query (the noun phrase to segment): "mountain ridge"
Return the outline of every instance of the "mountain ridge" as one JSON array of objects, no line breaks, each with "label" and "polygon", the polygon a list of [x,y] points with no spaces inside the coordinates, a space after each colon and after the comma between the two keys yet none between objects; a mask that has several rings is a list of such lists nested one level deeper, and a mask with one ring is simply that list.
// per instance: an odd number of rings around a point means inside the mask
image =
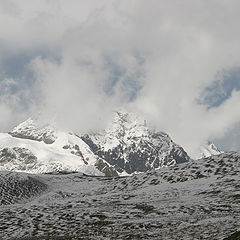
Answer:
[{"label": "mountain ridge", "polygon": [[215,155],[218,155],[225,152],[222,151],[220,150],[219,149],[214,143],[210,141],[206,141],[205,143],[201,144],[198,150],[198,152],[195,156],[195,159],[199,159]]},{"label": "mountain ridge", "polygon": [[157,130],[142,117],[134,113],[121,110],[113,112],[113,117],[106,128],[96,133],[90,133],[82,135],[77,135],[73,133],[59,130],[55,125],[42,121],[41,117],[34,118],[30,118],[20,124],[7,134],[0,134],[0,169],[4,170],[23,171],[37,173],[60,171],[79,171],[86,174],[95,175],[116,176],[144,172],[151,170],[186,162],[190,161],[190,158],[183,148],[175,143],[166,133]]}]

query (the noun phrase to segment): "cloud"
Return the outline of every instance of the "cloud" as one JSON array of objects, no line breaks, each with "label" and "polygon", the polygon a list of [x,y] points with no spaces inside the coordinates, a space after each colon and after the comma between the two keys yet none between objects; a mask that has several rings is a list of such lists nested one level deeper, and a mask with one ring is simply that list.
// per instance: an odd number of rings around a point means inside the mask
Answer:
[{"label": "cloud", "polygon": [[216,80],[209,85],[203,92],[203,97],[202,95],[200,100],[199,98],[199,103],[203,104],[208,105],[209,108],[214,107],[216,107],[220,105],[231,96],[231,95],[234,89],[235,90],[239,91],[240,89],[240,70],[239,66],[234,68],[228,69],[226,70],[224,69],[216,75]]},{"label": "cloud", "polygon": [[36,103],[32,103],[30,99],[29,99],[31,95],[31,90],[25,87],[21,86],[17,80],[12,78],[3,78],[0,82],[0,109],[1,119],[0,124],[2,132],[3,131],[9,131],[9,128],[14,126],[16,123],[21,121],[25,119],[28,115],[29,114],[34,112],[33,109],[36,105]]},{"label": "cloud", "polygon": [[[6,11],[0,13],[0,22],[9,28],[0,28],[0,63],[6,61],[6,56],[20,56],[24,54],[30,56],[24,67],[25,71],[33,73],[25,79],[33,78],[29,88],[22,88],[35,94],[25,95],[29,97],[32,104],[25,113],[32,113],[34,109],[44,111],[48,115],[54,114],[58,122],[65,127],[85,131],[94,127],[101,127],[106,123],[112,109],[122,106],[128,107],[142,113],[160,129],[166,131],[180,144],[193,154],[198,145],[205,140],[211,138],[221,137],[240,120],[239,111],[237,107],[239,100],[238,88],[234,91],[230,91],[225,99],[213,107],[209,108],[210,96],[206,89],[213,86],[216,81],[216,75],[224,69],[236,68],[240,66],[240,51],[239,47],[240,35],[236,29],[240,19],[238,11],[240,5],[239,1],[233,0],[224,1],[206,0],[195,2],[184,0],[180,2],[176,0],[168,1],[155,0],[87,1],[39,1],[35,2],[24,0],[20,4],[16,1],[8,2],[1,0],[0,4]],[[203,96],[208,96],[202,104],[198,102]],[[231,82],[230,78],[225,78],[224,82]],[[10,116],[13,106],[6,108],[10,111]],[[10,72],[4,77],[12,77]]]},{"label": "cloud", "polygon": [[215,139],[215,143],[224,151],[234,151],[239,150],[239,146],[240,132],[240,124],[239,122],[236,124],[232,125],[230,129],[225,133],[224,137],[217,138]]}]

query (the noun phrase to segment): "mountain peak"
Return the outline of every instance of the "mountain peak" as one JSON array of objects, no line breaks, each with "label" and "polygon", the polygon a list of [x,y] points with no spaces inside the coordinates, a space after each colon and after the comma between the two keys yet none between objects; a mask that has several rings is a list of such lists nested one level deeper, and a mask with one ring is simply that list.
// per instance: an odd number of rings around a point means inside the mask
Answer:
[{"label": "mountain peak", "polygon": [[198,159],[208,157],[215,155],[218,155],[224,152],[220,150],[219,150],[217,146],[212,142],[208,140],[199,147],[198,153],[197,153],[195,158]]},{"label": "mountain peak", "polygon": [[144,172],[148,170],[176,164],[177,163],[188,162],[189,157],[183,148],[182,148],[172,141],[170,137],[164,132],[157,131],[140,116],[133,113],[124,112],[120,111],[116,111],[113,115],[113,120],[106,129],[101,132],[93,134],[85,134],[82,138],[90,147],[92,151],[100,157],[104,159],[113,166],[120,172],[125,171],[130,174],[136,172]]},{"label": "mountain peak", "polygon": [[17,126],[11,131],[8,133],[14,137],[28,139],[45,142],[47,144],[51,144],[55,141],[57,137],[56,134],[56,130],[53,126],[48,123],[43,123],[40,119],[36,117],[37,118],[29,118],[25,121]]},{"label": "mountain peak", "polygon": [[[9,146],[1,144],[2,148],[9,147],[18,147],[15,149],[9,149],[3,152],[1,156],[12,151],[16,156],[20,156],[22,152],[27,152],[26,149],[30,149],[29,157],[33,155],[37,157],[36,163],[41,162],[41,171],[47,171],[50,169],[82,171],[85,173],[111,175],[136,173],[173,165],[189,161],[190,158],[183,148],[174,142],[167,133],[158,130],[141,116],[132,112],[121,109],[113,112],[112,118],[106,128],[100,131],[83,135],[78,135],[64,131],[58,129],[52,120],[50,123],[39,116],[34,118],[30,118],[13,129],[9,134],[14,138],[10,139],[17,144]],[[203,158],[222,153],[212,142],[208,141],[201,145],[196,155],[195,159]],[[20,166],[21,159],[14,161]],[[33,168],[37,171],[37,165]],[[40,143],[37,148],[36,142]],[[48,168],[48,164],[52,165]],[[22,141],[16,139],[23,139]],[[40,152],[45,154],[39,154]]]}]

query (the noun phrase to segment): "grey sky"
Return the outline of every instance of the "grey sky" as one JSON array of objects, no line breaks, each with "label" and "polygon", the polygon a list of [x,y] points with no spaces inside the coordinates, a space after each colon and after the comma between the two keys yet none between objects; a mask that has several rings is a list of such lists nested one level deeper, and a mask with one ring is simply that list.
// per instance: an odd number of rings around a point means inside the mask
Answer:
[{"label": "grey sky", "polygon": [[[91,0],[87,1],[79,0],[43,0],[39,1],[21,0],[0,0],[0,129],[5,132],[14,125],[28,117],[40,112],[46,117],[53,116],[61,127],[84,132],[90,129],[104,127],[113,108],[125,107],[142,114],[158,128],[169,133],[175,141],[191,152],[207,139],[215,139],[224,149],[230,149],[229,142],[232,138],[236,142],[240,137],[230,138],[240,121],[240,110],[238,106],[240,99],[239,69],[240,65],[240,34],[237,30],[240,17],[238,12],[240,2],[235,0],[202,0],[198,1],[186,0],[179,1],[147,0]],[[239,149],[232,142],[231,149]]]}]

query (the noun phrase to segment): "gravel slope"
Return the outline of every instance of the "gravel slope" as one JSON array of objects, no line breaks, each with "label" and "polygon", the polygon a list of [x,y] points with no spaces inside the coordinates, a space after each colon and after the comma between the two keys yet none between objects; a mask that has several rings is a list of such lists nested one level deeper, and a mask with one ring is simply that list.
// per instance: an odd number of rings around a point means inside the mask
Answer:
[{"label": "gravel slope", "polygon": [[[32,194],[30,198],[23,198],[13,204],[1,205],[0,210],[0,239],[23,239],[27,237],[31,239],[134,239],[172,239],[183,239],[187,240],[198,239],[220,240],[225,239],[238,239],[240,227],[240,155],[236,153],[227,153],[171,167],[132,176],[117,178],[95,177],[86,176],[78,173],[53,175],[49,174],[41,175],[24,175],[24,178],[32,178],[48,186],[44,191]],[[1,179],[6,179],[6,173],[0,173]]]}]

